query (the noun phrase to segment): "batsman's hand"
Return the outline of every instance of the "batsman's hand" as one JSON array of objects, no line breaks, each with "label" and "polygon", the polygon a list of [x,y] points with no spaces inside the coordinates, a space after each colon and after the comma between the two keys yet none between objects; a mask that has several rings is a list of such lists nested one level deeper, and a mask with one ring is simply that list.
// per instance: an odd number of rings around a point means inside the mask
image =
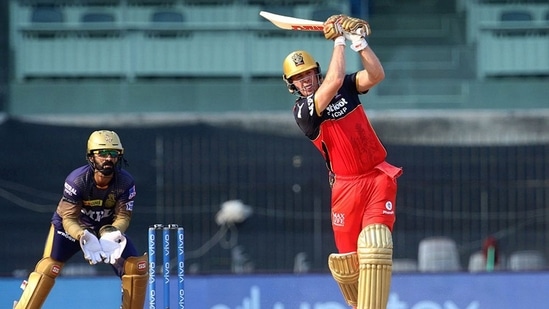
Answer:
[{"label": "batsman's hand", "polygon": [[80,245],[82,249],[85,258],[89,263],[93,265],[103,261],[104,258],[106,258],[106,255],[101,246],[100,242],[96,236],[87,230],[84,230],[80,238]]},{"label": "batsman's hand", "polygon": [[324,26],[323,30],[325,38],[328,40],[334,40],[339,37],[343,35],[341,26],[340,21],[342,19],[343,15],[332,15],[324,22],[323,26]]},{"label": "batsman's hand", "polygon": [[364,49],[368,46],[368,44],[364,37],[358,34],[350,33],[346,31],[343,31],[344,38],[352,42],[351,43],[350,48],[356,52],[358,52]]},{"label": "batsman's hand", "polygon": [[103,250],[105,254],[105,258],[102,260],[106,263],[114,264],[120,257],[125,248],[127,242],[126,238],[116,227],[109,225],[103,226],[100,230],[100,237],[99,241]]},{"label": "batsman's hand", "polygon": [[364,37],[369,36],[371,33],[371,29],[369,24],[367,21],[357,18],[350,17],[348,16],[344,16],[340,21],[342,29],[347,32],[352,34],[356,34],[361,36]]}]

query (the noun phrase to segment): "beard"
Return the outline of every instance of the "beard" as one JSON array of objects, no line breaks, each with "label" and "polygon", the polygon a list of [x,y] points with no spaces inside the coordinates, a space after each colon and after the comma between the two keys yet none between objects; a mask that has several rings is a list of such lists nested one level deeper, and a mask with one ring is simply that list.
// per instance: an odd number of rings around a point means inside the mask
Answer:
[{"label": "beard", "polygon": [[98,171],[103,174],[103,175],[108,176],[112,175],[114,172],[114,164],[111,162],[105,162]]}]

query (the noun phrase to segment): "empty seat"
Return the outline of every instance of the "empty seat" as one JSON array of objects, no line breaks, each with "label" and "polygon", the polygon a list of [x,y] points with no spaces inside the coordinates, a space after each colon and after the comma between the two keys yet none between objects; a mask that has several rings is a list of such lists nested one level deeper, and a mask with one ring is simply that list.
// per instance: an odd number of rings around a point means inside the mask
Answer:
[{"label": "empty seat", "polygon": [[313,11],[311,16],[312,20],[324,22],[327,18],[333,15],[342,14],[342,12],[337,9],[328,7],[324,7],[326,8],[318,8]]},{"label": "empty seat", "polygon": [[487,270],[486,264],[486,260],[482,251],[478,251],[471,254],[470,259],[469,257],[468,270],[470,272],[482,272]]},{"label": "empty seat", "polygon": [[[469,258],[468,269],[469,272],[480,272],[489,271],[484,254],[481,250],[476,252],[472,253]],[[493,271],[504,270],[505,268],[505,257],[500,255],[499,260],[500,260],[497,264],[493,266]]]},{"label": "empty seat", "polygon": [[454,240],[448,237],[439,236],[441,237],[430,237],[420,240],[418,256],[418,270],[422,272],[452,272],[461,270],[457,246]]},{"label": "empty seat", "polygon": [[538,251],[534,250],[524,250],[513,252],[509,257],[509,269],[513,271],[524,271],[541,270],[545,269],[545,259],[542,253]]},{"label": "empty seat", "polygon": [[36,23],[60,23],[64,21],[63,13],[59,7],[53,6],[38,6],[33,9],[31,15],[31,22]]},{"label": "empty seat", "polygon": [[501,21],[532,21],[533,19],[532,13],[528,11],[524,10],[515,10],[511,11],[505,11],[501,13],[500,18]]},{"label": "empty seat", "polygon": [[416,260],[410,259],[394,259],[393,262],[392,271],[395,272],[417,272],[418,270],[418,265]]},{"label": "empty seat", "polygon": [[109,13],[97,12],[87,12],[89,13],[84,13],[81,17],[81,22],[92,22],[90,23],[97,22],[114,22],[115,18],[113,14]]},{"label": "empty seat", "polygon": [[152,14],[151,19],[152,22],[171,22],[175,23],[184,21],[184,17],[182,13],[177,11],[157,11]]}]

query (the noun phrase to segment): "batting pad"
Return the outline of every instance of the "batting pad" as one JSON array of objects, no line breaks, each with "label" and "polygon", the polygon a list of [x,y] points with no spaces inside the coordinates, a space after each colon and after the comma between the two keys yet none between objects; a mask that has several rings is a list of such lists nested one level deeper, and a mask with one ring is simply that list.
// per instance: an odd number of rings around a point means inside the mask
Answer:
[{"label": "batting pad", "polygon": [[59,274],[63,265],[63,263],[58,262],[48,257],[45,257],[38,262],[35,268],[35,271],[30,274],[22,295],[20,299],[14,307],[14,309],[20,309],[41,308],[53,286],[54,287],[55,279]]},{"label": "batting pad", "polygon": [[359,270],[357,253],[352,251],[351,253],[341,254],[330,254],[328,262],[328,265],[333,277],[339,286],[345,300],[350,306],[356,306],[357,302],[358,288]]},{"label": "batting pad", "polygon": [[122,305],[121,309],[142,309],[144,305],[148,279],[148,260],[146,255],[136,257],[128,257],[124,263],[124,274],[122,277]]},{"label": "batting pad", "polygon": [[372,224],[365,227],[359,235],[358,244],[359,273],[358,304],[357,309],[386,309],[389,295],[391,281],[393,245],[391,232],[388,227],[382,224]]}]

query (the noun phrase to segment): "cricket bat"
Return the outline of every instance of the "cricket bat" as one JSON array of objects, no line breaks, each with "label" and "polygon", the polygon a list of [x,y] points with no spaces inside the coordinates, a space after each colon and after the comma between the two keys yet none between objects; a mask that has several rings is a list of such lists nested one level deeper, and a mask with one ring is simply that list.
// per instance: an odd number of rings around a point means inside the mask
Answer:
[{"label": "cricket bat", "polygon": [[272,13],[266,11],[262,11],[258,14],[272,23],[279,28],[287,30],[310,31],[323,31],[323,22],[286,16]]}]

